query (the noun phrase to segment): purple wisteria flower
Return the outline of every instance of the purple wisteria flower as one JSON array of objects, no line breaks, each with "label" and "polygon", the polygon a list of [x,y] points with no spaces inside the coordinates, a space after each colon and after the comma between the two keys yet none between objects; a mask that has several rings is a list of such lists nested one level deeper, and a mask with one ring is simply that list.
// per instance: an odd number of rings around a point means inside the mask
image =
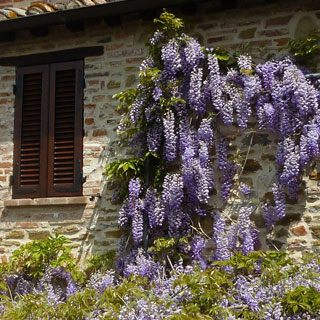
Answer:
[{"label": "purple wisteria flower", "polygon": [[175,76],[181,69],[181,58],[179,52],[179,46],[178,42],[174,39],[170,39],[168,43],[163,46],[161,52],[161,57],[163,61],[165,69],[164,72],[166,74],[171,78]]},{"label": "purple wisteria flower", "polygon": [[286,203],[285,194],[283,188],[276,184],[275,183],[272,189],[275,203],[275,210],[278,218],[280,219],[284,218],[285,214],[286,207]]},{"label": "purple wisteria flower", "polygon": [[211,101],[212,104],[217,111],[219,111],[223,108],[225,104],[225,100],[223,96],[224,80],[222,76],[221,77],[220,69],[217,57],[216,56],[212,54],[208,54],[208,67],[209,73],[208,86],[207,90],[209,94]]},{"label": "purple wisteria flower", "polygon": [[226,201],[229,197],[231,190],[233,186],[233,180],[236,173],[238,169],[238,165],[230,163],[228,163],[225,170],[224,170],[222,179],[221,188],[221,197],[223,201]]},{"label": "purple wisteria flower", "polygon": [[142,112],[144,106],[146,102],[146,98],[142,95],[139,97],[138,97],[132,105],[129,116],[132,123],[137,123]]},{"label": "purple wisteria flower", "polygon": [[246,184],[242,182],[241,182],[238,189],[239,189],[239,191],[243,193],[245,195],[249,195],[251,192],[251,188]]},{"label": "purple wisteria flower", "polygon": [[107,270],[104,274],[100,271],[96,272],[97,273],[92,274],[86,286],[87,287],[95,289],[97,292],[102,293],[108,288],[116,284],[115,277],[115,272],[112,270]]},{"label": "purple wisteria flower", "polygon": [[157,86],[156,86],[153,91],[152,94],[153,98],[156,102],[159,101],[162,96],[162,92],[161,88],[160,88]]},{"label": "purple wisteria flower", "polygon": [[227,157],[228,153],[228,144],[227,139],[223,137],[219,140],[217,148],[218,164],[218,169],[223,170],[223,171],[227,169],[228,165],[228,161]]},{"label": "purple wisteria flower", "polygon": [[202,90],[202,85],[203,71],[202,67],[197,69],[193,69],[192,74],[191,72],[190,86],[188,98],[188,101],[190,105],[190,108],[194,110],[200,115],[204,114],[206,111],[206,104],[204,98],[204,96]]},{"label": "purple wisteria flower", "polygon": [[201,122],[198,131],[198,140],[205,142],[209,148],[212,146],[214,138],[214,134],[212,122],[213,122],[211,118],[203,118]]},{"label": "purple wisteria flower", "polygon": [[175,118],[173,112],[170,110],[167,114],[165,118],[163,120],[164,131],[165,141],[165,147],[164,145],[165,151],[165,157],[168,162],[171,162],[175,160],[177,155],[177,137],[175,131]]},{"label": "purple wisteria flower", "polygon": [[164,180],[163,185],[162,198],[165,210],[167,215],[171,212],[175,211],[179,209],[180,209],[183,199],[184,194],[183,193],[183,180],[181,175],[179,174],[167,174]]},{"label": "purple wisteria flower", "polygon": [[194,38],[191,38],[186,41],[185,48],[184,46],[181,50],[181,55],[182,67],[183,73],[187,76],[189,75],[191,71],[199,65],[200,61],[204,58],[204,54],[200,45]]},{"label": "purple wisteria flower", "polygon": [[154,124],[150,129],[147,134],[147,138],[148,150],[151,152],[156,152],[158,151],[162,141],[163,133],[163,125],[162,123],[157,121]]},{"label": "purple wisteria flower", "polygon": [[265,224],[268,232],[271,232],[277,219],[277,213],[275,207],[274,207],[267,203],[262,205],[262,212],[265,220]]},{"label": "purple wisteria flower", "polygon": [[214,216],[213,233],[213,243],[216,247],[213,259],[216,260],[222,261],[227,260],[231,257],[231,253],[228,247],[228,240],[225,234],[226,228],[226,222],[224,217],[220,212],[216,212]]},{"label": "purple wisteria flower", "polygon": [[164,34],[160,31],[156,31],[153,35],[153,37],[149,40],[151,45],[155,45],[159,43],[160,41],[164,39]]},{"label": "purple wisteria flower", "polygon": [[239,69],[250,70],[252,70],[252,58],[250,56],[246,55],[240,55],[237,59],[237,61]]},{"label": "purple wisteria flower", "polygon": [[207,243],[207,240],[199,236],[195,236],[192,241],[191,244],[191,257],[192,261],[194,261],[198,262],[202,269],[204,270],[207,268],[207,264],[205,260],[202,256],[202,253]]},{"label": "purple wisteria flower", "polygon": [[242,244],[241,247],[243,254],[247,255],[249,253],[253,251],[254,251],[255,245],[255,237],[256,237],[252,221],[251,222],[250,217],[252,210],[252,209],[248,207],[242,207],[239,212],[238,222],[239,226],[239,234],[242,240]]},{"label": "purple wisteria flower", "polygon": [[164,214],[161,202],[157,195],[157,190],[151,187],[147,190],[143,204],[143,211],[147,213],[150,228],[156,228],[162,226],[162,225],[164,218]]}]

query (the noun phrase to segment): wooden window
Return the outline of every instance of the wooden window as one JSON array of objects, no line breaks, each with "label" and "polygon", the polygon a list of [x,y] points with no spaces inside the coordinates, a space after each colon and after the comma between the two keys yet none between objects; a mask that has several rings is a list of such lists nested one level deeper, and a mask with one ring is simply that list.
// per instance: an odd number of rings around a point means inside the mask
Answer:
[{"label": "wooden window", "polygon": [[83,109],[83,61],[78,61],[28,67],[17,68],[15,124],[14,133],[14,153],[13,198],[28,198],[82,195],[82,161]]}]

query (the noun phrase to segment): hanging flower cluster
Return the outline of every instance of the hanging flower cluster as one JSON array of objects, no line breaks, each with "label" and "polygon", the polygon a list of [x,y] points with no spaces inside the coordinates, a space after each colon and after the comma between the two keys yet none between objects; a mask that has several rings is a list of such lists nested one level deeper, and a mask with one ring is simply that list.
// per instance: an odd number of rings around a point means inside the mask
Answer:
[{"label": "hanging flower cluster", "polygon": [[[237,61],[237,66],[226,71],[221,65],[213,49],[203,49],[195,39],[179,32],[170,35],[158,30],[151,40],[152,53],[142,64],[136,98],[125,117],[144,135],[143,142],[140,146],[145,154],[157,152],[164,175],[161,183],[153,181],[147,185],[137,178],[131,180],[129,186],[129,196],[120,211],[119,221],[121,226],[131,225],[134,242],[138,247],[143,241],[143,216],[147,217],[149,227],[147,232],[151,238],[156,234],[179,238],[192,234],[192,219],[194,215],[204,216],[209,214],[207,206],[211,193],[216,189],[220,194],[223,201],[227,201],[233,189],[233,181],[239,166],[228,158],[228,139],[220,134],[218,127],[236,125],[242,129],[247,129],[249,120],[255,116],[259,129],[268,131],[278,136],[278,148],[276,158],[277,175],[273,188],[274,204],[266,203],[262,207],[267,227],[270,231],[275,221],[284,217],[286,208],[286,192],[291,199],[297,199],[301,174],[310,161],[319,156],[320,129],[319,92],[289,58],[268,62],[254,66],[250,56],[240,56]],[[227,223],[231,234],[226,233],[226,222],[221,214],[215,214],[214,233],[213,241],[216,248],[215,259],[222,260],[229,258],[231,250],[240,250],[246,255],[256,247],[258,235],[250,220],[251,207],[244,207],[238,214],[238,222]],[[191,246],[191,256],[202,263],[199,257],[199,248],[203,247],[204,240],[195,239]],[[245,197],[251,193],[250,187],[240,183],[239,190]],[[214,165],[222,174],[222,179],[220,184],[214,176]],[[211,157],[216,149],[217,160],[215,165]]]}]

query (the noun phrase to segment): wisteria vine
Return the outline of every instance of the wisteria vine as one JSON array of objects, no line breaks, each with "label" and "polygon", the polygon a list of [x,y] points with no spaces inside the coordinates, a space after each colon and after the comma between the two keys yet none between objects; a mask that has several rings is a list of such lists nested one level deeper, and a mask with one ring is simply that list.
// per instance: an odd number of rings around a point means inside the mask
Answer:
[{"label": "wisteria vine", "polygon": [[[181,32],[182,21],[165,12],[159,20],[164,27],[156,31],[150,42],[150,54],[141,65],[138,88],[122,94],[133,97],[134,102],[128,106],[119,130],[123,132],[134,127],[138,133],[140,143],[137,147],[139,154],[157,153],[157,167],[162,173],[162,179],[147,181],[143,175],[136,176],[129,182],[129,194],[120,211],[119,223],[122,227],[129,226],[132,232],[132,237],[136,248],[142,245],[145,216],[149,222],[147,232],[150,242],[161,235],[177,238],[194,236],[189,249],[191,259],[205,266],[201,253],[207,242],[203,234],[195,232],[192,217],[212,215],[214,222],[212,241],[216,249],[212,259],[221,260],[229,259],[235,249],[247,255],[257,247],[258,233],[250,218],[253,208],[245,206],[239,211],[237,219],[226,220],[221,211],[211,212],[208,205],[209,199],[213,192],[218,191],[223,202],[227,202],[234,187],[234,180],[240,166],[228,156],[229,138],[222,135],[219,127],[235,125],[244,130],[248,127],[248,121],[255,118],[259,129],[277,135],[276,176],[272,187],[273,201],[260,204],[260,210],[264,217],[268,231],[272,230],[275,221],[284,217],[286,209],[286,193],[292,200],[297,199],[301,175],[310,162],[319,156],[320,129],[319,92],[316,84],[307,79],[290,58],[270,61],[254,66],[251,57],[244,55],[238,56],[236,67],[226,69],[213,49],[202,48],[197,40]],[[244,197],[251,193],[250,187],[242,183],[237,187]],[[221,184],[215,177],[214,167],[222,174]],[[216,151],[217,161],[213,159]]]}]

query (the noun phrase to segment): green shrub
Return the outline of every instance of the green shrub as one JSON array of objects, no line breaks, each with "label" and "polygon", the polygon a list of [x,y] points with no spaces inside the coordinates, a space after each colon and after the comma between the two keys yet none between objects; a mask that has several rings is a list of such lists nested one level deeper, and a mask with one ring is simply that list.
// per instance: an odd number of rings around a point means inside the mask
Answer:
[{"label": "green shrub", "polygon": [[60,266],[69,271],[73,270],[75,266],[75,261],[70,252],[72,250],[66,245],[71,242],[65,237],[55,233],[55,236],[50,236],[43,240],[36,240],[23,245],[13,253],[10,263],[8,266],[11,271],[27,274],[35,278],[41,276],[48,266],[56,267]]}]

